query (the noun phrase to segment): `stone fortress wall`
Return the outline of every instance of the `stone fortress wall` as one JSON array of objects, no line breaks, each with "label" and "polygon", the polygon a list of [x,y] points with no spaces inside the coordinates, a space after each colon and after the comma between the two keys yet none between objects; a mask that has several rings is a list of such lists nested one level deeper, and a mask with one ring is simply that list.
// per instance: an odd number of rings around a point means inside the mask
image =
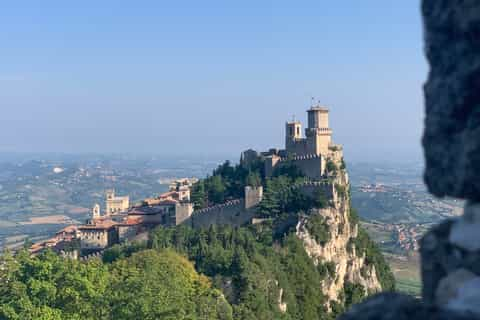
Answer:
[{"label": "stone fortress wall", "polygon": [[[226,203],[195,211],[191,216],[182,223],[195,228],[207,228],[212,225],[222,225],[241,226],[252,222],[256,214],[256,207],[261,201],[263,197],[263,187],[253,188],[247,185],[246,190],[246,198],[227,201]],[[293,186],[290,188],[299,190],[307,196],[314,197],[319,190],[324,194],[326,198],[335,203],[338,198],[338,194],[333,183],[327,180],[319,181],[311,181],[309,180]]]},{"label": "stone fortress wall", "polygon": [[256,206],[263,200],[263,187],[257,187],[245,186],[245,198],[227,201],[226,203],[195,211],[188,219],[185,219],[184,223],[194,228],[206,228],[214,224],[217,225],[223,225],[240,226],[250,223],[254,217],[256,212]]},{"label": "stone fortress wall", "polygon": [[239,226],[247,224],[251,221],[256,211],[245,208],[245,200],[238,200],[227,201],[225,204],[218,205],[204,209],[196,211],[193,214],[189,219],[185,220],[184,224],[188,225],[194,228],[207,228],[213,225],[224,225]]},{"label": "stone fortress wall", "polygon": [[307,181],[303,183],[292,186],[293,190],[294,189],[300,190],[302,194],[314,198],[316,193],[320,190],[325,196],[325,197],[333,202],[337,202],[338,194],[336,189],[334,183],[326,180],[323,181]]}]

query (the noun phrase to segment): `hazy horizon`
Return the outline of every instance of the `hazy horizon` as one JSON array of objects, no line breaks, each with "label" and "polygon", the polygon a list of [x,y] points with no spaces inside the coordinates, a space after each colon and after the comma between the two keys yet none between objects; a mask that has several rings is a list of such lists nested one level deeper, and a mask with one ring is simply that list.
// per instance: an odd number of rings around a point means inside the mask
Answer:
[{"label": "hazy horizon", "polygon": [[428,72],[422,49],[421,23],[418,0],[389,3],[371,0],[358,3],[343,1],[319,3],[315,1],[286,2],[280,1],[225,3],[218,1],[161,3],[146,0],[141,6],[113,1],[72,3],[57,1],[24,5],[12,3],[0,5],[0,54],[4,63],[0,68],[0,152],[110,153],[193,154],[238,154],[247,147],[259,150],[283,146],[285,121],[294,115],[304,123],[312,95],[330,107],[334,141],[344,145],[347,161],[421,160],[420,142],[423,114],[422,85]]}]

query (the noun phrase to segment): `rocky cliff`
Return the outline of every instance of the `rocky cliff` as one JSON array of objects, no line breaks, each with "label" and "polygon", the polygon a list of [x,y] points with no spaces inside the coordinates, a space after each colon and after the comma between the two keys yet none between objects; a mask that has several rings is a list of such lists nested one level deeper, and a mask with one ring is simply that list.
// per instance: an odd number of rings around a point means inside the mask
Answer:
[{"label": "rocky cliff", "polygon": [[[322,290],[328,301],[343,302],[344,289],[347,284],[353,284],[361,287],[365,295],[381,291],[382,287],[377,275],[375,265],[367,262],[366,252],[361,248],[357,248],[356,241],[359,234],[358,222],[351,218],[351,213],[348,176],[345,168],[339,168],[328,177],[332,193],[332,198],[326,208],[318,208],[312,209],[309,216],[301,218],[296,227],[296,235],[303,243],[307,253],[317,266],[322,265],[331,265],[334,270],[322,283]],[[327,236],[323,239],[319,239],[312,232],[312,222],[323,224],[324,232]]]},{"label": "rocky cliff", "polygon": [[322,178],[307,176],[295,159],[286,159],[266,178],[262,173],[263,159],[258,157],[250,164],[245,163],[232,167],[229,163],[222,165],[215,171],[213,176],[199,182],[203,188],[194,188],[194,198],[204,199],[206,203],[217,195],[219,200],[236,195],[247,185],[261,185],[264,190],[260,203],[252,209],[254,216],[253,223],[239,224],[223,215],[221,220],[213,216],[208,216],[208,228],[197,228],[193,225],[182,225],[188,229],[178,227],[173,230],[156,230],[151,236],[152,247],[172,246],[185,252],[194,263],[198,271],[212,278],[215,286],[221,290],[233,308],[236,319],[332,319],[350,305],[361,301],[367,296],[380,291],[391,291],[394,287],[394,278],[379,249],[359,225],[358,218],[350,206],[349,181],[347,172],[340,150],[335,147],[322,161]]}]

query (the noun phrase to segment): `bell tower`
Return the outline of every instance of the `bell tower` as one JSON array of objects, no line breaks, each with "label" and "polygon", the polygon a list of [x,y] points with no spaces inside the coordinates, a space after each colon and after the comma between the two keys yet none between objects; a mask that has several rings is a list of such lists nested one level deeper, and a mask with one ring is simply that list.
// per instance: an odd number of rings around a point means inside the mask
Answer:
[{"label": "bell tower", "polygon": [[294,121],[288,122],[286,124],[286,140],[285,145],[286,149],[289,153],[293,153],[296,151],[298,142],[302,141],[302,126],[301,122],[293,120]]}]

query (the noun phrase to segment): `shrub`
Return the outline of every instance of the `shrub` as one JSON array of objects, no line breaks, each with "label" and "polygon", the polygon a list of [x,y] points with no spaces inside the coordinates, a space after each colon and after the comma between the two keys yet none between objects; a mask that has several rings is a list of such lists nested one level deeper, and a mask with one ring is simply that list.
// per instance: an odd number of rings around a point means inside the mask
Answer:
[{"label": "shrub", "polygon": [[326,165],[326,169],[328,173],[336,173],[338,170],[338,168],[336,164],[330,159],[328,159]]},{"label": "shrub", "polygon": [[342,185],[339,184],[335,184],[335,188],[339,197],[344,198],[347,194],[346,187]]},{"label": "shrub", "polygon": [[366,293],[364,287],[360,284],[348,282],[347,281],[344,285],[345,301],[345,306],[347,309],[352,305],[360,303],[364,298]]},{"label": "shrub", "polygon": [[327,279],[325,278],[330,277],[332,278],[335,276],[336,272],[336,266],[334,262],[330,261],[328,262],[319,262],[317,269],[322,279]]},{"label": "shrub", "polygon": [[308,220],[306,225],[307,229],[311,235],[315,238],[316,242],[323,246],[331,239],[330,228],[328,224],[326,223],[325,218],[318,214],[313,214],[315,215],[310,216]]}]

